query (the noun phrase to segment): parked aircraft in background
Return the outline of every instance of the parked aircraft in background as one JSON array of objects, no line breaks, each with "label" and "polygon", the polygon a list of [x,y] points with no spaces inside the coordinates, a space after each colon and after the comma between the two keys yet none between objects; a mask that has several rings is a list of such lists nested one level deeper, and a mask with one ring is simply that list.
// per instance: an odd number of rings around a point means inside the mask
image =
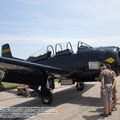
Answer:
[{"label": "parked aircraft in background", "polygon": [[[76,86],[77,90],[83,90],[84,86],[83,82],[97,81],[98,79],[99,71],[100,73],[99,67],[101,63],[111,64],[112,67],[115,71],[117,75],[119,74],[120,70],[120,54],[119,47],[114,46],[102,47],[98,47],[94,48],[80,41],[79,40],[77,47],[77,51],[76,53],[73,51],[71,43],[69,41],[66,45],[66,49],[64,51],[62,48],[61,44],[56,44],[55,48],[51,45],[48,46],[46,51],[47,52],[42,55],[35,56],[31,56],[27,59],[26,60],[13,57],[10,48],[9,44],[6,44],[2,46],[2,53],[0,59],[0,69],[5,71],[5,75],[3,79],[4,82],[11,82],[16,83],[27,84],[33,89],[41,96],[42,100],[42,102],[46,104],[50,104],[53,100],[53,96],[51,90],[55,89],[55,83],[54,81],[57,77],[62,85],[65,84],[72,84],[76,83]],[[58,45],[62,49],[58,51]],[[57,73],[59,76],[55,77]]]}]

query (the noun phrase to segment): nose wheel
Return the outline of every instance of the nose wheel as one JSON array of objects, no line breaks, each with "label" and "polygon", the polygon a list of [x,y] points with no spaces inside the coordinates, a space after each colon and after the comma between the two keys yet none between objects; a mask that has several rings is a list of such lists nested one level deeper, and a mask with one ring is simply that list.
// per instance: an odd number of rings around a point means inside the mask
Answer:
[{"label": "nose wheel", "polygon": [[77,83],[76,85],[76,89],[79,91],[83,91],[84,89],[84,83]]}]

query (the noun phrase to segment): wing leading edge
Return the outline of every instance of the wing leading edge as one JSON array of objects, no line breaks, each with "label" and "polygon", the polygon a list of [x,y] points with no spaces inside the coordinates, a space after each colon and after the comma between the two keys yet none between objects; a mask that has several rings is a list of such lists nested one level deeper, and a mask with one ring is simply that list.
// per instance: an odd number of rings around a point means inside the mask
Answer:
[{"label": "wing leading edge", "polygon": [[[23,60],[11,58],[4,57],[0,57],[0,65],[1,63],[0,68],[5,69],[19,69],[17,70],[21,69],[28,68],[40,70],[45,70],[45,71],[57,74],[70,74],[70,72],[68,71],[63,70],[60,68],[58,68],[54,67],[41,64],[30,62]],[[9,67],[6,65],[9,64]]]}]

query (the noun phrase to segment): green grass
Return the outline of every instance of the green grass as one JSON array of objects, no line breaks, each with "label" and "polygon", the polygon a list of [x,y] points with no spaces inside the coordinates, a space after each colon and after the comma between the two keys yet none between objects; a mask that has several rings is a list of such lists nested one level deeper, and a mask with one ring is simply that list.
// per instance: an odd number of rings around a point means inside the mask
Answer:
[{"label": "green grass", "polygon": [[24,85],[22,84],[12,83],[6,82],[2,82],[3,85],[5,90],[14,89],[18,87],[20,87]]}]

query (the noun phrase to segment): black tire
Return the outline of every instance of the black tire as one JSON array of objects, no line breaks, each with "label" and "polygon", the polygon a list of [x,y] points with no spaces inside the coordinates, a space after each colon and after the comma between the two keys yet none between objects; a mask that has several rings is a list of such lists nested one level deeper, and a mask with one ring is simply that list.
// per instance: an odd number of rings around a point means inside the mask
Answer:
[{"label": "black tire", "polygon": [[83,91],[84,89],[84,84],[82,83],[77,83],[76,85],[76,89],[79,91]]},{"label": "black tire", "polygon": [[50,96],[42,96],[42,103],[47,104],[47,105],[51,104],[53,100],[53,96],[52,95]]}]

